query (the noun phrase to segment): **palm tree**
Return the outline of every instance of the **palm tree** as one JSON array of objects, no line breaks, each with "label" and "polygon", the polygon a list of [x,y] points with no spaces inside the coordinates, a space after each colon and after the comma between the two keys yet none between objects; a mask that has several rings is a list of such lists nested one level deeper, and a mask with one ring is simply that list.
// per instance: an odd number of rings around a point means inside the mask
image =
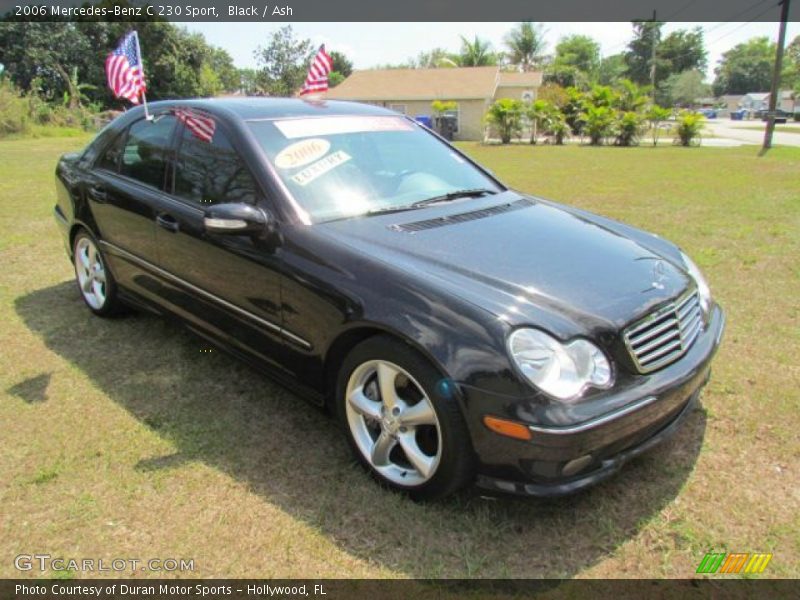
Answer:
[{"label": "palm tree", "polygon": [[512,63],[520,65],[524,71],[530,71],[540,66],[543,61],[546,47],[543,28],[539,23],[535,25],[530,22],[522,22],[506,36],[505,43],[509,51],[510,58]]},{"label": "palm tree", "polygon": [[473,42],[471,42],[461,35],[462,47],[459,56],[459,63],[462,67],[495,65],[497,61],[497,57],[492,51],[490,42],[482,40],[476,35]]}]

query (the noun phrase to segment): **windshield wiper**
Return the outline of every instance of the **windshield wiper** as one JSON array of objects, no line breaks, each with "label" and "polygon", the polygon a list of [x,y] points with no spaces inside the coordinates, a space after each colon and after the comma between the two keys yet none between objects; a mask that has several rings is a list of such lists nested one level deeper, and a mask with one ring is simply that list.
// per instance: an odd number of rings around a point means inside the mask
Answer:
[{"label": "windshield wiper", "polygon": [[426,206],[426,205],[450,201],[461,198],[470,197],[475,197],[485,195],[493,195],[499,192],[486,188],[472,188],[453,191],[415,202],[411,205],[414,207]]}]

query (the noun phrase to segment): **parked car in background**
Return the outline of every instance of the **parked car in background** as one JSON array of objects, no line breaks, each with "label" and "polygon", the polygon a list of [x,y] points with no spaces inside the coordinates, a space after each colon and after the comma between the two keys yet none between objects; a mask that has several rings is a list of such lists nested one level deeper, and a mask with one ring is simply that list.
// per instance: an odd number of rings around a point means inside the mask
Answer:
[{"label": "parked car in background", "polygon": [[691,413],[708,378],[725,319],[697,265],[675,245],[655,235],[589,212],[516,192],[429,129],[386,109],[356,103],[286,99],[223,99],[152,103],[152,120],[136,107],[113,121],[81,152],[63,156],[57,165],[55,214],[83,301],[96,316],[108,317],[130,306],[169,316],[337,415],[354,455],[379,482],[422,499],[442,497],[473,482],[490,491],[545,496],[572,493],[611,476],[628,460],[670,436]]}]

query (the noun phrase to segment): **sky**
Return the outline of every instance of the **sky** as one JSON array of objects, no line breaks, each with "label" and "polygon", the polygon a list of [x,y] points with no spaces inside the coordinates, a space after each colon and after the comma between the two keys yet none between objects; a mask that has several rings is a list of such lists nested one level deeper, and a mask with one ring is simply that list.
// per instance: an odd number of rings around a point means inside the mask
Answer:
[{"label": "sky", "polygon": [[[503,49],[503,37],[516,24],[496,22],[485,23],[454,22],[450,23],[291,23],[297,37],[310,39],[315,46],[324,43],[329,51],[334,50],[342,52],[353,61],[355,68],[364,69],[387,63],[401,63],[423,51],[439,46],[455,52],[461,47],[460,34],[472,40],[476,34],[492,43],[495,49]],[[267,45],[271,33],[287,23],[197,23],[183,23],[189,30],[203,33],[209,42],[227,50],[238,67],[255,67],[254,50],[260,45]],[[708,61],[707,80],[713,80],[713,70],[724,51],[755,36],[767,36],[773,40],[777,40],[778,24],[773,22],[761,23],[724,23],[666,23],[662,32],[666,34],[679,29],[689,29],[700,26],[704,29]],[[553,52],[555,45],[561,37],[572,34],[584,34],[593,37],[601,46],[601,55],[606,56],[622,52],[632,35],[632,25],[627,22],[599,23],[554,23],[543,23],[549,52]],[[789,22],[787,29],[787,43],[800,33],[800,22]]]}]

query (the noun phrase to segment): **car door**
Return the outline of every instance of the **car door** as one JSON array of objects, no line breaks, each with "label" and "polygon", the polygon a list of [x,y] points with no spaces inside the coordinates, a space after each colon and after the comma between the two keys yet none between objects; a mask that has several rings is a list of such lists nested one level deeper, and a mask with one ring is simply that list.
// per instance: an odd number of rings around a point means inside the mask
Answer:
[{"label": "car door", "polygon": [[[239,202],[254,205],[261,203],[268,210],[264,196],[244,161],[231,142],[231,136],[217,119],[204,113],[197,113],[188,119],[191,126],[181,125],[177,135],[178,143],[168,184],[169,197],[158,204],[155,217],[159,263],[172,277],[161,294],[171,308],[204,333],[254,357],[267,366],[286,371],[280,359],[284,341],[282,330],[280,261],[271,242],[262,236],[250,234],[213,234],[204,230],[205,211],[214,204]],[[197,119],[202,119],[205,129],[200,130]]]},{"label": "car door", "polygon": [[165,199],[164,187],[168,158],[178,120],[172,115],[163,113],[150,120],[142,119],[134,122],[113,141],[98,158],[87,182],[86,194],[103,248],[108,256],[115,276],[121,285],[148,295],[146,281],[142,279],[143,265],[157,262],[157,250],[155,238],[155,208]]}]

